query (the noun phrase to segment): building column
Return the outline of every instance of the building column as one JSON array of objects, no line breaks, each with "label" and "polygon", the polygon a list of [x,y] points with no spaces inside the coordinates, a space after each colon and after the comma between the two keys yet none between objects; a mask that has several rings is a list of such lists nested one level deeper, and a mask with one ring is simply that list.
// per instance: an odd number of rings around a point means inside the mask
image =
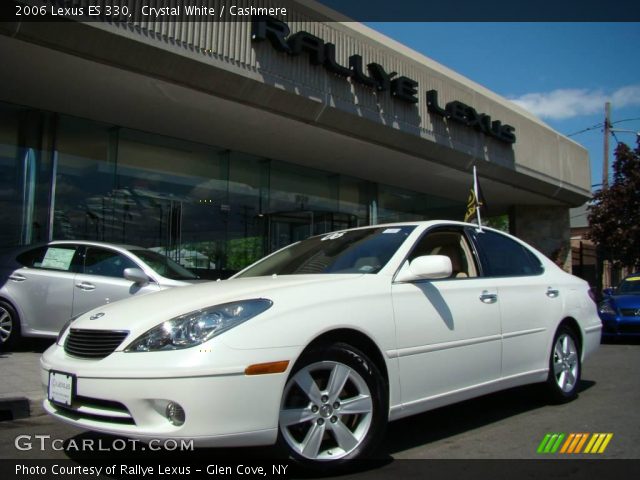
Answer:
[{"label": "building column", "polygon": [[541,206],[513,206],[510,215],[510,232],[517,237],[530,244],[548,257],[567,272],[571,272],[570,218],[569,213],[569,208],[565,207]]}]

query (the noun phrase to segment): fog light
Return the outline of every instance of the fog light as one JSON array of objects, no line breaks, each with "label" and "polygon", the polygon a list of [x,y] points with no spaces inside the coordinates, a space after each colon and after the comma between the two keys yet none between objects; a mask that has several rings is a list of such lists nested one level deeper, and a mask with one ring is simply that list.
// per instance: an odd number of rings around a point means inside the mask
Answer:
[{"label": "fog light", "polygon": [[185,420],[185,413],[183,408],[178,404],[174,402],[169,402],[166,408],[166,416],[171,423],[176,426],[180,426],[184,424]]}]

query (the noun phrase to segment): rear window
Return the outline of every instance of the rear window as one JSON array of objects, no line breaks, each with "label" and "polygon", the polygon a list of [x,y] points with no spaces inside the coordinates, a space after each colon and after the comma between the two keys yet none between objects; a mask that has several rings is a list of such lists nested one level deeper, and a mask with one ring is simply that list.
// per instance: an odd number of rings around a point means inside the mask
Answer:
[{"label": "rear window", "polygon": [[25,267],[51,270],[68,271],[77,271],[78,267],[77,263],[78,259],[76,257],[77,247],[72,245],[54,245],[35,248],[22,253],[16,257],[16,261]]},{"label": "rear window", "polygon": [[484,230],[480,232],[474,229],[472,235],[478,247],[478,252],[482,263],[484,276],[491,277],[522,276],[529,276],[542,274],[544,270],[541,262],[531,251],[521,244],[504,235],[492,231]]}]

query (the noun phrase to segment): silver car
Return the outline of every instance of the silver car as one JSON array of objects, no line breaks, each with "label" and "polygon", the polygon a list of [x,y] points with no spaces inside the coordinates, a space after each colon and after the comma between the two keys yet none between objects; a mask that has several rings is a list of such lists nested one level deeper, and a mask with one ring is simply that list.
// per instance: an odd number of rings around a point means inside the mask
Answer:
[{"label": "silver car", "polygon": [[68,320],[98,306],[133,296],[138,296],[176,286],[185,286],[198,280],[196,275],[159,253],[140,247],[84,241],[55,241],[42,245],[25,247],[0,256],[0,345],[8,346],[21,336],[40,337],[55,337]]}]

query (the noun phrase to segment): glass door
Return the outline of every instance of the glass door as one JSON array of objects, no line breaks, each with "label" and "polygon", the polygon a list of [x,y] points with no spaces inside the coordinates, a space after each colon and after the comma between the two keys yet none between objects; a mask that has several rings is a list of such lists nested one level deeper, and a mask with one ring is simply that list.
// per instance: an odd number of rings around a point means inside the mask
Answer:
[{"label": "glass door", "polygon": [[357,215],[336,212],[296,211],[291,212],[281,212],[273,213],[268,215],[267,227],[268,251],[270,253],[291,244],[312,236],[353,227],[357,226]]}]

